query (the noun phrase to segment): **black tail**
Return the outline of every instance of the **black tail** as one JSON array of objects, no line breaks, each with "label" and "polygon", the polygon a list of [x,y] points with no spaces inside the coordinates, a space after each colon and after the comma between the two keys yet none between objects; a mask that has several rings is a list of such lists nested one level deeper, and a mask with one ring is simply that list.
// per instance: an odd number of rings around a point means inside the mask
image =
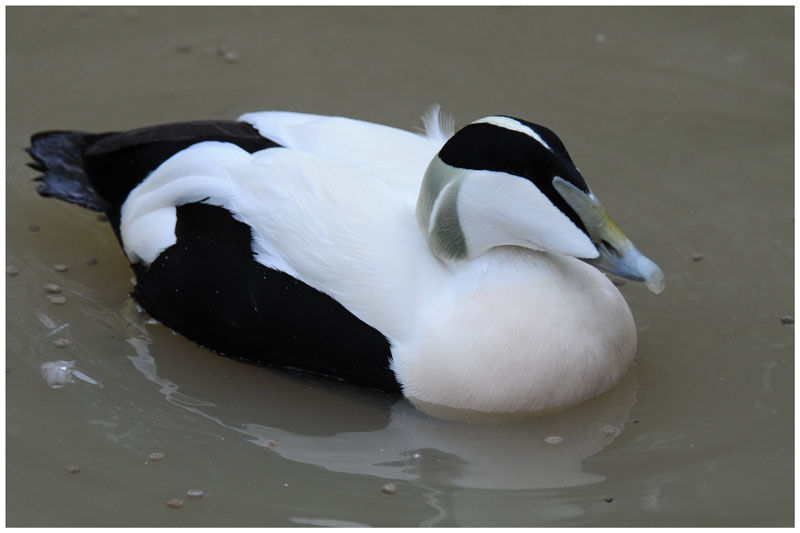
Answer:
[{"label": "black tail", "polygon": [[54,197],[97,211],[106,211],[109,207],[108,203],[100,196],[91,182],[87,174],[83,155],[87,146],[94,142],[99,136],[80,132],[50,131],[36,134],[31,139],[31,145],[27,150],[33,159],[29,166],[45,174],[34,179],[43,183],[36,188],[39,194],[46,197]]},{"label": "black tail", "polygon": [[114,225],[114,218],[130,191],[145,179],[149,173],[174,154],[198,142],[215,141],[233,143],[250,152],[277,146],[274,142],[261,136],[249,123],[232,121],[198,121],[160,125],[122,132],[91,134],[79,132],[55,131],[38,133],[31,138],[31,147],[26,149],[35,161],[29,165],[45,174],[35,179],[44,182],[36,189],[42,196],[58,198],[93,210],[106,212]]}]

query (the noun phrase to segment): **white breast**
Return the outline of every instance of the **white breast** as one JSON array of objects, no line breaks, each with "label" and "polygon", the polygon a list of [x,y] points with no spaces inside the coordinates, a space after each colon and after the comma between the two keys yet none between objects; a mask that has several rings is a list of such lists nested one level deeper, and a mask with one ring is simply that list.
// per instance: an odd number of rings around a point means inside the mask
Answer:
[{"label": "white breast", "polygon": [[432,297],[418,316],[414,335],[394,345],[394,369],[408,397],[425,402],[463,409],[502,412],[537,411],[581,402],[610,388],[623,376],[632,362],[636,349],[636,334],[632,315],[621,294],[603,274],[577,259],[508,247],[495,249],[468,263],[451,278],[449,285]]}]

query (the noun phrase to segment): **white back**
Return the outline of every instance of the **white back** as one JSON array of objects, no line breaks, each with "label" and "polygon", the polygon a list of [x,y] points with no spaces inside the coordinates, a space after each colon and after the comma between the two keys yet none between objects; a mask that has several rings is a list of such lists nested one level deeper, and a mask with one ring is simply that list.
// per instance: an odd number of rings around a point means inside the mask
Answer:
[{"label": "white back", "polygon": [[243,114],[238,119],[252,124],[261,134],[283,146],[322,158],[338,161],[363,173],[364,177],[382,180],[393,187],[406,198],[415,201],[425,169],[445,141],[438,122],[431,121],[431,134],[417,134],[395,128],[348,118],[274,111]]}]

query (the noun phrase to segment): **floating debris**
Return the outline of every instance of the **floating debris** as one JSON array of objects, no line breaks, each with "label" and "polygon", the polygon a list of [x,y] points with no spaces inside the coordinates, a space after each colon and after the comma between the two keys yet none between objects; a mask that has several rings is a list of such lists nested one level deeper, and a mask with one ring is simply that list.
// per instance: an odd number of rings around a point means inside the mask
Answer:
[{"label": "floating debris", "polygon": [[12,276],[19,274],[19,271],[16,267],[8,265],[6,269],[6,274]]},{"label": "floating debris", "polygon": [[41,372],[48,386],[52,388],[57,389],[64,387],[68,383],[74,383],[73,375],[74,361],[52,361],[41,364]]},{"label": "floating debris", "polygon": [[691,253],[689,257],[692,261],[697,262],[701,261],[704,257],[702,254],[696,253]]},{"label": "floating debris", "polygon": [[62,305],[67,303],[67,298],[61,295],[49,295],[48,298],[52,304],[57,305]]},{"label": "floating debris", "polygon": [[62,361],[56,361],[46,362],[41,365],[41,372],[48,386],[56,389],[64,387],[68,383],[75,383],[73,377],[90,384],[99,386],[99,382],[80,371],[75,369],[75,361]]},{"label": "floating debris", "polygon": [[77,464],[69,464],[64,467],[65,471],[69,473],[77,473],[81,470],[80,469]]},{"label": "floating debris", "polygon": [[65,272],[69,269],[68,265],[62,264],[57,264],[53,266],[53,270],[57,272]]},{"label": "floating debris", "polygon": [[619,434],[619,429],[616,427],[612,425],[605,425],[603,428],[603,433],[608,436],[611,436]]},{"label": "floating debris", "polygon": [[173,498],[165,501],[166,506],[170,508],[176,509],[181,507],[184,503],[183,499],[177,498]]},{"label": "floating debris", "polygon": [[194,488],[192,489],[187,490],[187,496],[190,498],[202,498],[204,495],[204,491],[201,489]]},{"label": "floating debris", "polygon": [[49,283],[43,286],[44,290],[44,291],[49,294],[57,294],[62,292],[62,287],[54,283]]},{"label": "floating debris", "polygon": [[235,52],[231,51],[226,51],[222,56],[224,61],[228,63],[234,63],[238,62],[239,58],[239,54]]},{"label": "floating debris", "polygon": [[606,503],[610,503],[614,501],[614,498],[612,497],[607,497],[609,498],[604,498],[604,500]]},{"label": "floating debris", "polygon": [[90,377],[78,370],[74,369],[72,371],[73,376],[87,383],[94,385],[99,385],[99,382]]},{"label": "floating debris", "polygon": [[563,437],[559,436],[549,436],[544,439],[545,443],[551,446],[557,446],[563,444],[564,441]]},{"label": "floating debris", "polygon": [[179,53],[187,54],[191,52],[191,47],[189,44],[185,43],[179,43],[174,46],[175,51]]},{"label": "floating debris", "polygon": [[94,265],[98,263],[98,259],[90,256],[91,257],[87,257],[83,260],[84,264],[91,266]]},{"label": "floating debris", "polygon": [[69,339],[65,338],[58,338],[53,341],[53,343],[56,347],[61,348],[65,348],[70,346],[71,345],[71,341]]},{"label": "floating debris", "polygon": [[381,488],[381,492],[388,495],[392,495],[396,493],[397,491],[397,487],[394,483],[389,483],[384,485]]},{"label": "floating debris", "polygon": [[29,224],[27,228],[29,230],[27,231],[35,232],[40,230],[40,226],[37,224]]},{"label": "floating debris", "polygon": [[781,317],[780,322],[785,325],[790,325],[794,324],[794,318],[790,316],[785,316]]},{"label": "floating debris", "polygon": [[165,454],[161,452],[153,452],[148,455],[148,459],[152,461],[160,461],[164,459],[165,458]]}]

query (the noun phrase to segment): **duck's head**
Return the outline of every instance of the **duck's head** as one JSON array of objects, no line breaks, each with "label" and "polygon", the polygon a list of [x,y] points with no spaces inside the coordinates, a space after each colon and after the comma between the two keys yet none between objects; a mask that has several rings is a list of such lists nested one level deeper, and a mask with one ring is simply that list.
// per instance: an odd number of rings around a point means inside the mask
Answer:
[{"label": "duck's head", "polygon": [[431,162],[425,174],[417,205],[417,218],[433,252],[441,258],[450,261],[469,260],[496,246],[513,245],[581,258],[601,269],[625,278],[645,282],[650,290],[657,293],[664,289],[664,276],[659,267],[639,251],[607,214],[572,161],[560,139],[548,128],[519,119],[505,116],[490,116],[467,125],[450,138]]}]

